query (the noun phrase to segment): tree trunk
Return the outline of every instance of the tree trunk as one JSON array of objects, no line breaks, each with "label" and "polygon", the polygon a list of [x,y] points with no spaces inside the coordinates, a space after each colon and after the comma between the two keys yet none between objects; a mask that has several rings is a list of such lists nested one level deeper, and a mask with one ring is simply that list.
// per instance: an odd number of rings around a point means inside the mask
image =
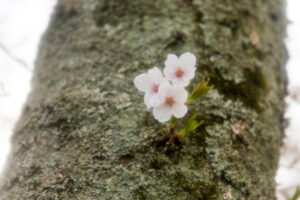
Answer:
[{"label": "tree trunk", "polygon": [[[279,0],[239,0],[145,0],[141,1],[121,0],[60,0],[53,15],[52,20],[41,42],[32,83],[33,87],[12,138],[12,149],[0,189],[0,198],[5,200],[42,199],[69,199],[134,200],[261,199],[275,199],[275,186],[274,177],[277,167],[284,126],[283,116],[286,81],[284,65],[286,58],[283,42],[285,31],[284,2]],[[204,119],[205,124],[188,136],[182,144],[167,144],[163,139],[168,133],[167,126],[154,120],[152,114],[145,109],[142,96],[133,85],[133,78],[138,74],[156,65],[162,67],[168,53],[180,54],[188,50],[197,56],[197,73],[193,85],[204,77],[210,77],[215,88],[190,108],[188,116],[197,111],[199,119]]]}]

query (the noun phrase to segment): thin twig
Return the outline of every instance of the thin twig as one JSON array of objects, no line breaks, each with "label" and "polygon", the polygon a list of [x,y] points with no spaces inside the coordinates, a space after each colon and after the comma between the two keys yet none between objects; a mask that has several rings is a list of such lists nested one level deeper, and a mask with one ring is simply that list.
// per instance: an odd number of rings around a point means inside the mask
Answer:
[{"label": "thin twig", "polygon": [[33,71],[28,67],[28,66],[26,62],[14,55],[8,50],[9,49],[4,46],[4,45],[0,43],[0,47],[10,58],[14,60],[20,64],[27,70],[31,72]]}]

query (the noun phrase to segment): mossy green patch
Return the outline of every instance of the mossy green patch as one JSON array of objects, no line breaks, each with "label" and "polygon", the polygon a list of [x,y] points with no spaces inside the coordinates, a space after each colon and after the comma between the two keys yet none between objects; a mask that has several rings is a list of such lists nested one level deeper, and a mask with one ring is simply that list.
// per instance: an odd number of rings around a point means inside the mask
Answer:
[{"label": "mossy green patch", "polygon": [[242,101],[246,106],[256,110],[256,111],[261,112],[263,108],[264,104],[264,97],[268,92],[268,88],[265,76],[262,71],[262,70],[257,67],[244,69],[243,72],[245,80],[240,83],[236,83],[233,81],[225,80],[217,69],[213,70],[210,68],[206,67],[205,70],[209,69],[209,76],[211,80],[211,84],[213,84],[218,91],[223,95],[224,95],[225,99],[238,100]]},{"label": "mossy green patch", "polygon": [[185,175],[178,172],[175,178],[174,177],[174,182],[182,186],[182,189],[187,192],[188,195],[189,193],[189,198],[187,199],[207,200],[216,200],[220,199],[220,195],[218,189],[218,185],[216,181],[212,180],[210,180],[206,182],[202,180],[195,181],[191,180],[188,179]]}]

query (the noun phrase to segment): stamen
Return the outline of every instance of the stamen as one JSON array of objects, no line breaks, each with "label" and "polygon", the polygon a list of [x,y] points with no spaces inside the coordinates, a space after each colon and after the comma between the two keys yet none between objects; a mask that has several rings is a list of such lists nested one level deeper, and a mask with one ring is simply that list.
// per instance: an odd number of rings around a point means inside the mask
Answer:
[{"label": "stamen", "polygon": [[176,77],[180,78],[181,77],[183,76],[184,72],[181,68],[178,68],[175,73]]},{"label": "stamen", "polygon": [[159,85],[155,84],[154,84],[152,88],[152,91],[156,93],[158,92],[158,89]]},{"label": "stamen", "polygon": [[172,106],[175,102],[173,98],[174,97],[167,97],[166,100],[166,104],[169,104],[167,105]]}]

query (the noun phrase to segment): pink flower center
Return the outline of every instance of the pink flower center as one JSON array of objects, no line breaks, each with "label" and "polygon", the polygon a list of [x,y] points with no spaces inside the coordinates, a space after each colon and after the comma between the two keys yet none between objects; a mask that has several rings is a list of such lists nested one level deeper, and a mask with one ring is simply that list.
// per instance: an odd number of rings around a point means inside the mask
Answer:
[{"label": "pink flower center", "polygon": [[156,93],[158,92],[159,85],[155,84],[152,86],[152,91]]},{"label": "pink flower center", "polygon": [[165,103],[170,106],[172,106],[175,102],[173,98],[174,97],[167,97]]},{"label": "pink flower center", "polygon": [[175,74],[177,78],[181,78],[183,76],[184,72],[181,68],[178,68],[175,73]]}]

